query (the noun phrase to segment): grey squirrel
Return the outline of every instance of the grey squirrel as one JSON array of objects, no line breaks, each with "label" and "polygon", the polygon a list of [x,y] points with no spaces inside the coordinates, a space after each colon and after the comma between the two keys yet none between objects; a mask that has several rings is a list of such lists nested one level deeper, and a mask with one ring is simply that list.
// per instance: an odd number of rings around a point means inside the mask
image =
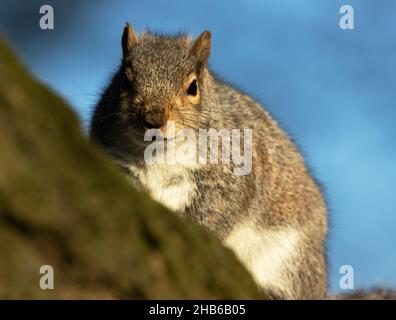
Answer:
[{"label": "grey squirrel", "polygon": [[[226,246],[232,249],[263,291],[275,298],[286,299],[320,299],[326,297],[327,277],[324,243],[327,232],[327,211],[321,191],[307,169],[302,156],[287,135],[265,109],[256,101],[215,77],[208,67],[208,61],[211,49],[211,33],[205,30],[196,40],[184,35],[170,36],[142,33],[139,37],[127,22],[122,37],[123,56],[120,66],[95,108],[90,128],[90,137],[104,149],[123,170],[135,185],[145,190],[155,199],[180,215],[213,231]],[[187,165],[179,164],[148,164],[143,155],[148,143],[143,139],[146,131],[150,129],[162,130],[166,141],[168,121],[174,121],[177,131],[187,128],[197,132],[201,129],[251,129],[253,134],[251,145],[252,163],[251,173],[239,176],[234,173],[235,164],[227,163]],[[185,143],[176,141],[176,149]]]}]

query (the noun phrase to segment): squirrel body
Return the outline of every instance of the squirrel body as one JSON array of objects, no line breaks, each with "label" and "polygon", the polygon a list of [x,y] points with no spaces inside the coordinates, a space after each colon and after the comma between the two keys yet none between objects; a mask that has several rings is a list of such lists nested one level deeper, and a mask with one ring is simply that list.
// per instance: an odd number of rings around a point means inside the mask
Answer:
[{"label": "squirrel body", "polygon": [[[253,99],[213,76],[207,65],[211,47],[210,32],[204,32],[195,41],[183,35],[173,37],[144,33],[138,37],[128,23],[122,37],[123,58],[121,65],[108,86],[95,109],[91,124],[90,135],[122,168],[134,185],[149,192],[152,197],[180,215],[213,231],[224,244],[231,249],[250,272],[257,283],[266,293],[276,298],[289,299],[325,298],[327,284],[327,278],[324,243],[327,231],[327,217],[326,208],[320,189],[307,169],[302,156],[287,135],[265,109]],[[234,163],[194,164],[148,164],[143,155],[147,145],[143,138],[146,131],[153,128],[160,130],[167,137],[167,121],[175,121],[177,131],[188,128],[196,132],[201,128],[226,129],[251,129],[253,134],[251,145],[252,164],[251,173],[244,175],[236,175]],[[192,141],[188,141],[177,142],[177,149],[188,158]]]}]

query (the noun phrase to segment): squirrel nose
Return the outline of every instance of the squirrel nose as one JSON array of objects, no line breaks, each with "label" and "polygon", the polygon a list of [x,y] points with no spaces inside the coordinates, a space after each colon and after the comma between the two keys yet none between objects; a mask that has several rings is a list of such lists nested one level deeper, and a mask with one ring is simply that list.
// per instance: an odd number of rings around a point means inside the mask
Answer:
[{"label": "squirrel nose", "polygon": [[149,110],[145,111],[143,119],[144,121],[144,125],[149,129],[158,129],[162,127],[164,123],[164,108],[161,107],[157,105],[153,105]]}]

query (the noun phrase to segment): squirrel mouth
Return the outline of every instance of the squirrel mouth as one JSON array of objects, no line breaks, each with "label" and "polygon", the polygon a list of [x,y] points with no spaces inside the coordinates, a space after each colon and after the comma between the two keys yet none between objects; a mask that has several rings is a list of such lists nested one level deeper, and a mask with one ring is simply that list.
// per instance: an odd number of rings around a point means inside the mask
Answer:
[{"label": "squirrel mouth", "polygon": [[163,137],[163,140],[168,141],[175,141],[179,139],[179,137],[177,136],[173,136],[169,137]]},{"label": "squirrel mouth", "polygon": [[180,140],[183,136],[183,135],[176,133],[177,134],[172,134],[168,136],[167,136],[163,134],[159,137],[157,137],[157,140],[167,141],[169,142],[176,141]]},{"label": "squirrel mouth", "polygon": [[151,139],[152,139],[151,142],[156,142],[160,141],[171,142],[180,140],[180,137],[176,135],[177,136],[169,136],[171,137],[162,136],[158,137],[154,135]]}]

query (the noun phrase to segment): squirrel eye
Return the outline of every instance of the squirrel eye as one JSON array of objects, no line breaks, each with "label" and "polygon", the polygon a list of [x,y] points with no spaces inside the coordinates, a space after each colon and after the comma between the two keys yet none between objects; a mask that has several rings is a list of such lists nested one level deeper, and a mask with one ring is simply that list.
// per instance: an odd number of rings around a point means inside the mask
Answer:
[{"label": "squirrel eye", "polygon": [[188,94],[186,95],[196,96],[198,91],[198,86],[197,81],[195,78],[190,84],[186,92]]}]

